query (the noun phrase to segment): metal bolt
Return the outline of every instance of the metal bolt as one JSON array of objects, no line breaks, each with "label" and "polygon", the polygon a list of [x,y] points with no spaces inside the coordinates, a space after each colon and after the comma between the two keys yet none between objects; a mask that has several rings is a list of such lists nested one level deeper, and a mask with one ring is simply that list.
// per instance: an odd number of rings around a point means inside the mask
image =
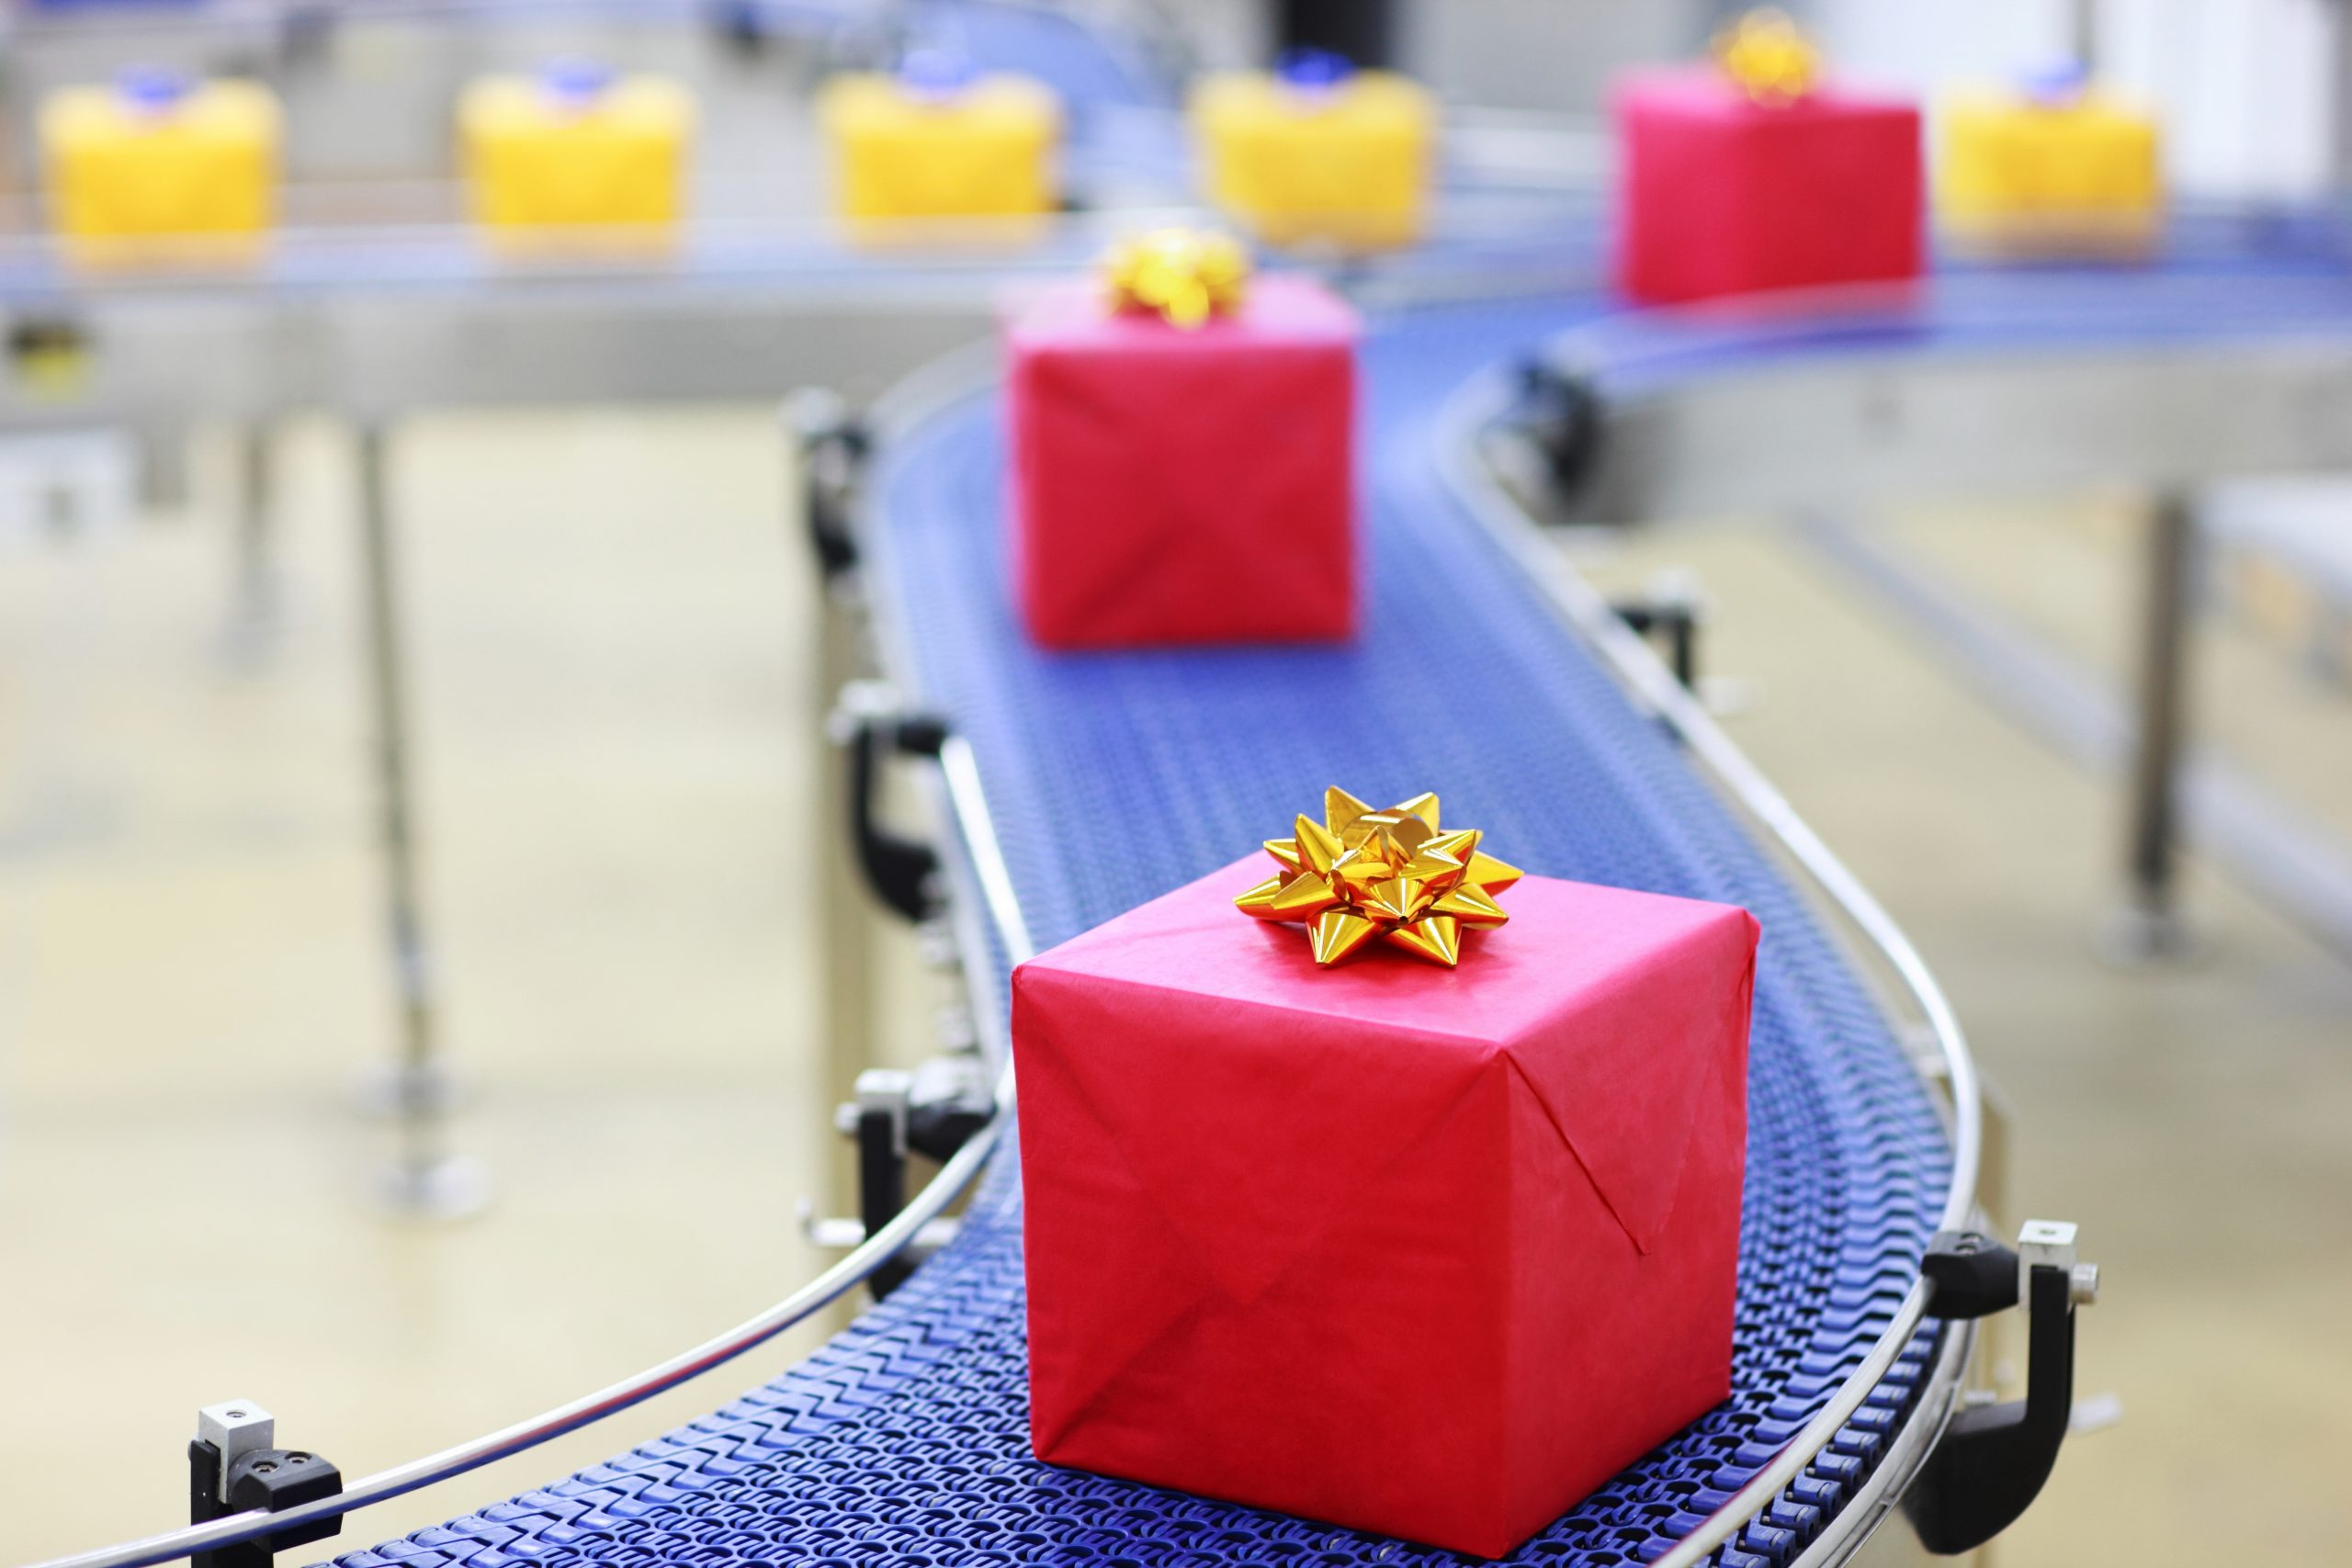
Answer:
[{"label": "metal bolt", "polygon": [[270,1413],[250,1401],[230,1401],[198,1409],[197,1437],[215,1448],[220,1457],[218,1500],[225,1505],[230,1467],[243,1454],[272,1448],[274,1440],[274,1420]]},{"label": "metal bolt", "polygon": [[2072,1270],[2070,1277],[2070,1298],[2075,1304],[2085,1305],[2097,1303],[2099,1289],[2099,1269],[2096,1263],[2077,1263]]}]

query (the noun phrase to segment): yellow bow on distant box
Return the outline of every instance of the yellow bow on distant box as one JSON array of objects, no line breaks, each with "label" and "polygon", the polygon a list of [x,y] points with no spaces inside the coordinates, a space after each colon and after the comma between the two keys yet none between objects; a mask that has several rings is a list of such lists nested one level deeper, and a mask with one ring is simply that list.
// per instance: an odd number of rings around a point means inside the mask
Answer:
[{"label": "yellow bow on distant box", "polygon": [[1283,871],[1237,897],[1237,907],[1257,919],[1305,923],[1316,964],[1329,967],[1378,938],[1449,968],[1459,963],[1464,931],[1501,926],[1509,918],[1494,897],[1521,879],[1521,871],[1479,851],[1479,830],[1441,829],[1438,796],[1423,794],[1380,811],[1340,788],[1327,789],[1324,822],[1299,815],[1292,839],[1267,840],[1264,846]]},{"label": "yellow bow on distant box", "polygon": [[1712,50],[1718,65],[1758,103],[1786,104],[1803,96],[1811,88],[1818,69],[1818,52],[1786,12],[1768,6],[1751,10],[1716,33]]},{"label": "yellow bow on distant box", "polygon": [[1121,239],[1105,258],[1104,268],[1114,310],[1154,311],[1179,328],[1197,328],[1216,313],[1230,313],[1241,304],[1251,268],[1248,254],[1233,237],[1213,231],[1168,227]]}]

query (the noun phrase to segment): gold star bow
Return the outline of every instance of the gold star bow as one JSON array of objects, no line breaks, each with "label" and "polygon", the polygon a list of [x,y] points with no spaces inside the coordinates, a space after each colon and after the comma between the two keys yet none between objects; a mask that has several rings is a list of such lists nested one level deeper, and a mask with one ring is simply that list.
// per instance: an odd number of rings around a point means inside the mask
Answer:
[{"label": "gold star bow", "polygon": [[1216,313],[1229,313],[1240,306],[1251,266],[1246,251],[1230,236],[1212,231],[1166,228],[1124,238],[1105,256],[1104,269],[1114,310],[1157,312],[1179,328],[1197,328]]},{"label": "gold star bow", "polygon": [[1283,871],[1237,897],[1236,906],[1259,919],[1306,923],[1315,962],[1329,967],[1378,938],[1451,968],[1459,961],[1463,931],[1501,926],[1509,918],[1494,897],[1521,879],[1521,871],[1480,852],[1478,829],[1441,829],[1438,796],[1425,793],[1381,811],[1335,786],[1327,790],[1324,821],[1299,815],[1294,838],[1266,841],[1265,848]]},{"label": "gold star bow", "polygon": [[1712,50],[1718,63],[1757,103],[1785,104],[1804,96],[1813,84],[1818,65],[1817,51],[1792,17],[1779,7],[1764,6],[1751,10],[1716,32]]}]

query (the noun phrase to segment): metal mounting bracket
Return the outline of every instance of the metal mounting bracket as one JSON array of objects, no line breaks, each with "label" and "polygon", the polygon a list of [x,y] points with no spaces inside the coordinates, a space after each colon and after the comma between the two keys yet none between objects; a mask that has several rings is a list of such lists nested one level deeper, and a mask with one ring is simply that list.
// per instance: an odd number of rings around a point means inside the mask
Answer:
[{"label": "metal mounting bracket", "polygon": [[1927,1312],[1946,1320],[1976,1319],[2023,1303],[2028,1313],[2027,1394],[2022,1401],[1963,1408],[1952,1416],[1903,1503],[1921,1543],[1932,1553],[1955,1554],[1974,1550],[2014,1522],[2039,1494],[2053,1467],[2072,1416],[2075,1308],[2098,1299],[2098,1269],[2077,1259],[2074,1224],[2032,1220],[2022,1227],[2015,1252],[1977,1233],[1943,1232],[1932,1239],[1921,1270],[1933,1287]]},{"label": "metal mounting bracket", "polygon": [[1537,358],[1521,366],[1517,410],[1511,422],[1542,456],[1552,481],[1563,499],[1576,496],[1592,472],[1599,459],[1604,426],[1604,404],[1589,377]]},{"label": "metal mounting bracket", "polygon": [[[916,1153],[943,1165],[991,1120],[993,1097],[977,1055],[950,1055],[933,1058],[913,1071],[871,1068],[857,1076],[854,1100],[838,1107],[835,1127],[858,1144],[860,1213],[858,1220],[820,1220],[804,1213],[803,1232],[813,1241],[831,1245],[860,1240],[885,1225],[904,1208],[908,1157]],[[934,1221],[906,1252],[877,1269],[867,1284],[877,1301],[901,1283],[921,1261],[955,1235],[953,1221]]]},{"label": "metal mounting bracket", "polygon": [[1687,690],[1696,691],[1700,671],[1699,641],[1704,620],[1704,604],[1683,573],[1664,573],[1645,593],[1612,601],[1611,608],[1628,627],[1640,636],[1663,643],[1668,660],[1677,682]]},{"label": "metal mounting bracket", "polygon": [[887,690],[861,681],[846,687],[829,728],[847,749],[850,777],[848,794],[852,847],[870,890],[883,905],[918,925],[937,912],[941,903],[939,857],[931,846],[884,828],[875,807],[884,761],[892,755],[936,759],[949,734],[945,721],[930,716],[899,714]]},{"label": "metal mounting bracket", "polygon": [[[343,1492],[338,1467],[313,1452],[276,1448],[274,1416],[252,1401],[229,1401],[198,1409],[197,1433],[188,1447],[191,1524],[202,1524],[232,1515],[258,1511],[274,1513]],[[342,1515],[334,1516],[244,1542],[192,1555],[193,1568],[269,1568],[276,1552],[331,1537],[341,1531]]]},{"label": "metal mounting bracket", "polygon": [[786,417],[794,429],[799,448],[804,517],[820,576],[829,588],[837,586],[854,573],[859,562],[859,551],[850,513],[851,502],[872,442],[865,426],[834,393],[813,388],[797,394],[786,407]]}]

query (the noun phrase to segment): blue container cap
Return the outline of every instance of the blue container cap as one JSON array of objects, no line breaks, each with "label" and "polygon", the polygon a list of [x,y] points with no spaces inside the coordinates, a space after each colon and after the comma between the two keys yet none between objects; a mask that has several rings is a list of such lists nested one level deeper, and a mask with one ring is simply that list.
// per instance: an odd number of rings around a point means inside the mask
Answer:
[{"label": "blue container cap", "polygon": [[2088,73],[2082,61],[2069,56],[2062,56],[2037,63],[2020,74],[2018,85],[2024,95],[2037,104],[2052,107],[2065,106],[2081,98],[2088,85]]},{"label": "blue container cap", "polygon": [[116,85],[122,100],[143,112],[159,113],[173,108],[191,95],[196,84],[187,73],[168,67],[133,66],[119,72]]},{"label": "blue container cap", "polygon": [[540,86],[551,96],[568,104],[585,104],[605,93],[616,80],[615,69],[602,61],[582,57],[560,57],[543,64],[539,73]]},{"label": "blue container cap", "polygon": [[1296,48],[1285,51],[1277,58],[1274,69],[1277,77],[1285,86],[1308,91],[1329,90],[1344,85],[1355,73],[1355,66],[1347,57],[1332,51],[1315,48]]},{"label": "blue container cap", "polygon": [[902,57],[897,74],[900,86],[912,95],[927,97],[948,97],[968,87],[978,78],[978,70],[968,57],[952,51],[929,47],[910,50]]}]

